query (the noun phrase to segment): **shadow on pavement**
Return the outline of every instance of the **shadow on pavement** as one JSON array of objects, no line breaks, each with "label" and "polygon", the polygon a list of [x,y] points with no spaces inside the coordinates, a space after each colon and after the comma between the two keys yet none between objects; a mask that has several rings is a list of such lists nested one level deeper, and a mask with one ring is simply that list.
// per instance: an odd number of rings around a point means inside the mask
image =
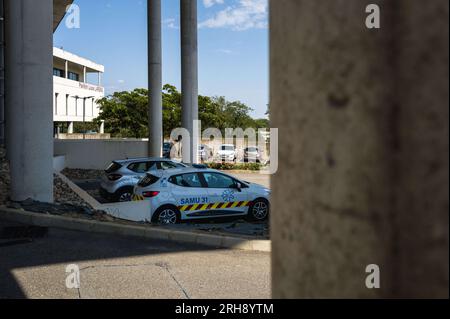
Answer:
[{"label": "shadow on pavement", "polygon": [[216,249],[195,245],[129,238],[122,238],[106,235],[85,233],[35,227],[30,227],[26,225],[6,223],[0,220],[0,299],[21,299],[27,297],[14,276],[13,271],[19,269],[47,266],[58,264],[67,265],[76,262],[91,261],[142,256],[148,256],[154,254],[174,254],[184,252],[216,250]]}]

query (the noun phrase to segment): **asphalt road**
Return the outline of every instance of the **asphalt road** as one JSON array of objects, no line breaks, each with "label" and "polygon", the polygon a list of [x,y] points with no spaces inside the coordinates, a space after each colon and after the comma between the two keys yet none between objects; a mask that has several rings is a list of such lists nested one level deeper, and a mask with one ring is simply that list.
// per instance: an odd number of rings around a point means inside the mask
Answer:
[{"label": "asphalt road", "polygon": [[[224,298],[250,299],[257,298],[270,298],[270,254],[266,253],[231,250],[215,250],[200,246],[111,236],[50,229],[46,232],[37,232],[39,238],[28,241],[10,241],[3,239],[0,246],[0,298],[61,298],[65,299],[92,298],[167,298],[171,299]],[[70,264],[76,264],[80,269],[81,289],[66,289],[66,267]],[[10,226],[0,223],[0,228]]]}]

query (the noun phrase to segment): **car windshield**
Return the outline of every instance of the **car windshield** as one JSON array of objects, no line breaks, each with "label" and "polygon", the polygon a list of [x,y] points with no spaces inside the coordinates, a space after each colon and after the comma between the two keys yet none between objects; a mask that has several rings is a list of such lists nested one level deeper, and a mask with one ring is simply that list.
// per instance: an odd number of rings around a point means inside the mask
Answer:
[{"label": "car windshield", "polygon": [[224,151],[234,151],[234,147],[232,146],[227,146],[223,145],[225,146],[221,146],[221,150]]},{"label": "car windshield", "polygon": [[109,174],[115,172],[121,168],[122,166],[122,165],[116,162],[112,162],[107,168],[105,171],[108,175]]},{"label": "car windshield", "polygon": [[252,147],[250,147],[245,150],[248,152],[258,152],[258,148]]},{"label": "car windshield", "polygon": [[160,178],[153,175],[149,174],[146,175],[146,176],[139,181],[138,186],[143,187],[147,187],[156,183],[159,179]]}]

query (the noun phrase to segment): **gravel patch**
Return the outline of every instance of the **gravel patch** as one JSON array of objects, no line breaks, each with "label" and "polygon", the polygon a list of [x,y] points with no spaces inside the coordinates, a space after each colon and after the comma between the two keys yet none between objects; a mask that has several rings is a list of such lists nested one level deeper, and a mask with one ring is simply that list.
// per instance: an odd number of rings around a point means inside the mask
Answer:
[{"label": "gravel patch", "polygon": [[93,170],[73,169],[69,169],[65,168],[61,173],[73,181],[76,180],[100,180],[103,176],[106,173],[102,170]]},{"label": "gravel patch", "polygon": [[65,204],[71,204],[75,206],[84,207],[91,209],[93,208],[80,197],[61,179],[56,175],[54,177],[54,197],[56,203]]}]

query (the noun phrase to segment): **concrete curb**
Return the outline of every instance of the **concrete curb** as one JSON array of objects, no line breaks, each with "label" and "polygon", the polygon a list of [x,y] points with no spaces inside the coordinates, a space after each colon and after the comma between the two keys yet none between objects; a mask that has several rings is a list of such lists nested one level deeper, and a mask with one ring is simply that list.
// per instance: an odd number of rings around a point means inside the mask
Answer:
[{"label": "concrete curb", "polygon": [[0,207],[0,220],[14,222],[43,227],[50,227],[85,232],[90,232],[151,239],[166,240],[175,242],[199,244],[216,248],[225,248],[248,251],[271,252],[271,240],[250,240],[242,238],[220,235],[203,234],[199,233],[162,229],[151,227],[126,225],[122,225],[109,222],[103,222],[52,215],[47,215]]}]

